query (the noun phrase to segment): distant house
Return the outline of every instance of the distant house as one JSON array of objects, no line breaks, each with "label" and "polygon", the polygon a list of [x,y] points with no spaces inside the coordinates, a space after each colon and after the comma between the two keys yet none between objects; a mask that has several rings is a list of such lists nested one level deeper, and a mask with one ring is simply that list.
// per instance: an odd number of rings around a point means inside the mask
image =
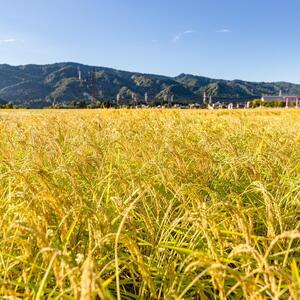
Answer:
[{"label": "distant house", "polygon": [[225,103],[218,101],[214,103],[213,106],[216,110],[217,109],[227,108],[227,104],[226,106]]}]

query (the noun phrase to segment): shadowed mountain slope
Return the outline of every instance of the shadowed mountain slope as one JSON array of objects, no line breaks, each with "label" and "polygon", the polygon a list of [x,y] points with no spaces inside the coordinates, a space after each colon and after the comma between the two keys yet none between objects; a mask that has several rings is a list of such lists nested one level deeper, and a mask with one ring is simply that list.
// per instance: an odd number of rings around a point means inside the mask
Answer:
[{"label": "shadowed mountain slope", "polygon": [[[264,94],[277,95],[281,89],[284,94],[300,94],[300,85],[283,82],[271,83],[259,83],[236,80],[231,81],[214,79],[186,74],[182,74],[174,78],[165,76],[122,71],[103,67],[95,67],[74,63],[58,63],[47,65],[37,65],[11,66],[6,64],[0,65],[0,98],[20,106],[41,107],[46,107],[56,103],[61,103],[69,105],[76,101],[88,99],[91,92],[92,73],[95,69],[95,81],[97,88],[99,101],[113,102],[118,93],[120,97],[120,102],[126,104],[132,103],[133,94],[137,101],[142,102],[146,92],[150,103],[163,103],[173,95],[175,103],[186,103],[202,102],[203,93],[205,92],[215,100],[224,101],[244,101],[260,97]],[[79,68],[81,73],[81,81],[78,72]]]}]

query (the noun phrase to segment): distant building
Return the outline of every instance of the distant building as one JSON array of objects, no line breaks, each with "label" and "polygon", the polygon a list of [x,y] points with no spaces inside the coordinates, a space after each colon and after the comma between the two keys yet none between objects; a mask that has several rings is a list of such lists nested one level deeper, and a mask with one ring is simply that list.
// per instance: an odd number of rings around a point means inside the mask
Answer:
[{"label": "distant building", "polygon": [[299,103],[300,101],[300,96],[292,95],[288,95],[284,96],[280,95],[282,96],[262,96],[261,100],[266,102],[277,101],[286,102]]},{"label": "distant building", "polygon": [[264,96],[260,99],[264,102],[268,102],[277,101],[283,102],[285,103],[285,107],[287,108],[291,105],[288,104],[291,103],[295,104],[295,107],[298,108],[299,106],[300,96],[294,95],[282,95],[281,91],[279,95],[280,96]]},{"label": "distant building", "polygon": [[218,101],[213,104],[214,109],[218,109],[227,108],[227,104],[226,106],[223,102]]}]

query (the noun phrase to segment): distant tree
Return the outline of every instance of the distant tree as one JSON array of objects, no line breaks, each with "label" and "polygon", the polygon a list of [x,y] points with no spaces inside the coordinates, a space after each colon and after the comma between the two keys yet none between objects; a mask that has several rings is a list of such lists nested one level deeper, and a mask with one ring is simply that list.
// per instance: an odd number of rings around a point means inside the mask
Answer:
[{"label": "distant tree", "polygon": [[285,106],[285,102],[280,101],[278,100],[274,100],[276,101],[264,102],[263,101],[263,106],[266,107],[283,107]]},{"label": "distant tree", "polygon": [[252,108],[256,108],[262,106],[263,101],[260,99],[254,99],[256,100],[252,100],[250,103],[250,107]]},{"label": "distant tree", "polygon": [[10,102],[9,102],[3,106],[5,107],[3,108],[8,109],[13,109],[14,107],[14,105]]},{"label": "distant tree", "polygon": [[83,101],[79,101],[78,104],[78,108],[87,108],[87,104],[85,100],[81,100]]},{"label": "distant tree", "polygon": [[280,100],[270,101],[266,102],[261,100],[262,99],[255,99],[250,102],[250,107],[252,108],[261,107],[285,107],[285,102],[279,101]]}]

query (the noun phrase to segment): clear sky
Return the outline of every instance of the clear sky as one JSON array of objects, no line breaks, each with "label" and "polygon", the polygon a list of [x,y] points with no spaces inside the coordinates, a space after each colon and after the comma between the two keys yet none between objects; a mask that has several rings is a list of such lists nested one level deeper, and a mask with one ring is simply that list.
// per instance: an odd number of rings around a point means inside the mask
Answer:
[{"label": "clear sky", "polygon": [[288,81],[300,83],[300,0],[124,0],[0,0],[0,63],[6,63],[15,65],[33,63],[41,64],[66,61],[71,61],[94,65],[104,66],[127,70],[176,76],[181,73],[186,73],[228,79],[241,79],[255,81]]}]

